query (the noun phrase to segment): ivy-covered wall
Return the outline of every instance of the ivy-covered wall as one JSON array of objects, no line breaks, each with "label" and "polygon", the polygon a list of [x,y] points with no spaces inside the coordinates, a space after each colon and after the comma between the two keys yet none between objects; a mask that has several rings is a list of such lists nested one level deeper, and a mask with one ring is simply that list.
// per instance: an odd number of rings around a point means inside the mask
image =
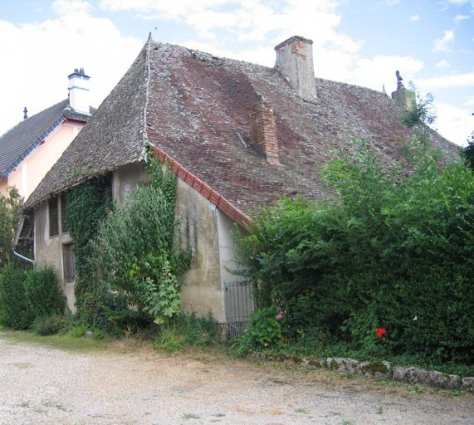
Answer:
[{"label": "ivy-covered wall", "polygon": [[[183,310],[190,312],[194,312],[199,316],[206,316],[210,312],[218,322],[226,322],[225,295],[225,283],[236,279],[226,268],[234,268],[233,240],[230,234],[234,224],[224,214],[217,210],[210,202],[184,182],[178,179],[175,213],[179,223],[178,232],[175,233],[175,239],[180,240],[183,248],[190,246],[194,252],[191,266],[185,276],[182,292]],[[67,297],[69,310],[75,311],[74,286],[64,282],[62,250],[64,245],[73,242],[69,233],[63,233],[54,238],[49,238],[48,215],[48,204],[46,201],[35,209],[36,247],[36,259],[40,264],[48,263],[53,265]],[[112,176],[112,188],[113,200],[119,204],[123,202],[125,196],[136,188],[141,182],[149,180],[142,164],[132,164],[115,171]]]}]

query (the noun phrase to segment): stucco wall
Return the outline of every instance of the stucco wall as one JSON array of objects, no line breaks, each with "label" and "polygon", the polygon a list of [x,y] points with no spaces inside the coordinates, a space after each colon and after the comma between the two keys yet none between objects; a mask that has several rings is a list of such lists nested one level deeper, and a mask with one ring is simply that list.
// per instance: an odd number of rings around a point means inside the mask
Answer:
[{"label": "stucco wall", "polygon": [[141,164],[132,164],[120,168],[113,173],[113,181],[112,185],[113,189],[113,198],[115,202],[122,204],[126,195],[130,193],[142,182],[146,180],[146,174],[144,166]]},{"label": "stucco wall", "polygon": [[[226,323],[225,298],[225,283],[239,280],[225,268],[235,268],[232,238],[230,232],[234,224],[210,202],[183,181],[178,180],[177,202],[175,211],[179,224],[176,240],[180,240],[183,247],[190,245],[194,254],[190,270],[186,274],[182,293],[183,309],[188,312],[193,312],[200,316],[205,316],[210,312],[217,321]],[[67,232],[51,238],[49,232],[48,203],[45,202],[35,209],[35,257],[38,264],[52,264],[57,272],[58,279],[67,296],[69,308],[74,311],[74,295],[73,284],[64,282],[63,269],[63,245],[72,242]],[[116,202],[122,203],[126,194],[135,189],[140,182],[147,179],[144,167],[139,163],[116,170],[113,174],[113,197]]]},{"label": "stucco wall", "polygon": [[27,199],[50,169],[56,162],[75,137],[83,127],[83,124],[74,122],[65,122],[55,129],[54,131],[44,142],[28,155],[8,177],[8,185],[12,186],[16,186],[22,196]]},{"label": "stucco wall", "polygon": [[194,312],[199,316],[204,316],[211,312],[216,321],[225,322],[224,304],[220,273],[219,246],[216,209],[212,204],[183,181],[178,180],[178,193],[176,207],[176,216],[179,221],[179,230],[182,246],[190,246],[194,254],[190,269],[186,274],[182,293],[183,309],[188,312]]}]

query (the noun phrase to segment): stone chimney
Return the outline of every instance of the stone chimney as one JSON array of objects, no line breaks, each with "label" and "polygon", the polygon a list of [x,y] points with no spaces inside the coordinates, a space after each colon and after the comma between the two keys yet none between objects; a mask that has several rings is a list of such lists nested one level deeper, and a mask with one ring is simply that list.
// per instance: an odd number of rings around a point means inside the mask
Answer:
[{"label": "stone chimney", "polygon": [[307,100],[315,100],[316,96],[316,87],[314,71],[312,45],[314,41],[298,36],[294,36],[279,44],[275,48],[277,56],[275,66],[289,82],[292,87],[298,92],[301,97]]},{"label": "stone chimney", "polygon": [[251,143],[255,149],[266,157],[268,163],[275,165],[280,164],[279,159],[279,151],[275,119],[273,109],[259,96],[258,101],[249,109],[250,127],[250,139]]},{"label": "stone chimney", "polygon": [[69,105],[74,111],[83,114],[91,115],[90,114],[89,83],[90,77],[86,75],[83,68],[75,69],[73,73],[68,76],[69,82]]},{"label": "stone chimney", "polygon": [[391,96],[394,101],[403,109],[408,110],[412,108],[414,102],[416,102],[416,95],[414,91],[406,89],[403,83],[403,79],[399,72],[400,71],[396,71],[397,83],[397,91],[392,92]]}]

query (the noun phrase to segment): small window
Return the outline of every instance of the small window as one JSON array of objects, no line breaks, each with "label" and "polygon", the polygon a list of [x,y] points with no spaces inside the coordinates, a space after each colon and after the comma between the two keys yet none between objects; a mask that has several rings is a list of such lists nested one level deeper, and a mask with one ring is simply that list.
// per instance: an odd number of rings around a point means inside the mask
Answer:
[{"label": "small window", "polygon": [[63,267],[64,283],[71,283],[75,281],[75,261],[74,248],[74,244],[64,244],[63,247]]},{"label": "small window", "polygon": [[59,232],[59,224],[58,219],[59,221],[58,208],[58,197],[54,197],[49,199],[49,233],[50,237],[58,236]]},{"label": "small window", "polygon": [[61,232],[63,233],[67,233],[68,231],[66,220],[66,194],[62,194],[61,197]]}]

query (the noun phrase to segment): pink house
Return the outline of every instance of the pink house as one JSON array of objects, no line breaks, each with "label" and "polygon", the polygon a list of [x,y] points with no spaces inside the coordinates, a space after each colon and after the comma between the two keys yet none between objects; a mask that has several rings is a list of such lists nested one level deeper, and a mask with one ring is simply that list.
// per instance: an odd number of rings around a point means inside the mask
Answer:
[{"label": "pink house", "polygon": [[82,68],[69,75],[69,94],[68,98],[28,118],[26,107],[24,111],[24,120],[11,129],[0,137],[0,194],[6,195],[10,186],[15,186],[23,197],[26,200],[83,127],[91,116],[92,110],[89,105],[89,78]]}]

